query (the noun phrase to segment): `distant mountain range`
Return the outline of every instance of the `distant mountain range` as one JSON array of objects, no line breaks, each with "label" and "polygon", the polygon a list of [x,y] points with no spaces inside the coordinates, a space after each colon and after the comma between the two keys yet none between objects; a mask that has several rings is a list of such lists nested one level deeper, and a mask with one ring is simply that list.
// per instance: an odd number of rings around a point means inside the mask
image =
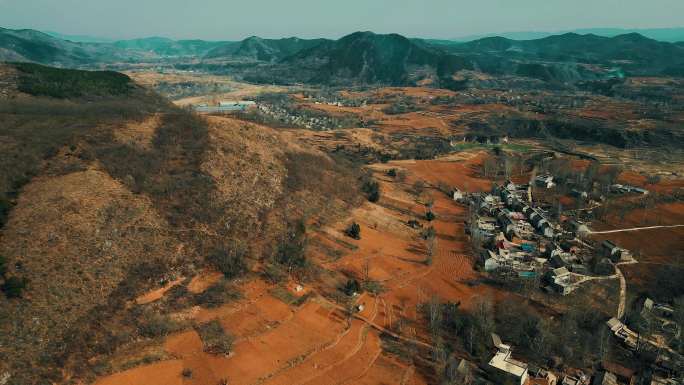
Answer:
[{"label": "distant mountain range", "polygon": [[548,32],[528,31],[472,35],[468,35],[454,38],[452,41],[466,42],[489,37],[503,37],[515,40],[533,40],[566,33],[586,34],[590,34],[607,37],[613,37],[626,34],[636,33],[655,40],[666,42],[684,42],[684,28],[661,28],[639,29],[603,28],[588,28],[584,29],[578,29],[555,32]]},{"label": "distant mountain range", "polygon": [[110,43],[83,43],[60,39],[39,31],[29,29],[15,30],[0,28],[0,61],[27,61],[53,65],[70,67],[87,65],[97,63],[145,60],[146,55],[142,52],[117,49]]},{"label": "distant mountain range", "polygon": [[56,32],[50,31],[42,31],[46,34],[59,39],[63,40],[67,40],[78,43],[112,43],[116,41],[115,39],[85,35],[76,35],[64,34]]},{"label": "distant mountain range", "polygon": [[490,66],[500,67],[511,61],[540,62],[551,68],[561,63],[596,65],[619,68],[625,72],[635,74],[659,74],[673,67],[681,68],[684,64],[684,52],[681,45],[653,40],[636,33],[632,33],[610,37],[606,37],[589,34],[581,35],[574,33],[561,34],[534,40],[514,40],[501,37],[491,37],[460,44],[442,45],[447,52],[463,55],[478,55],[481,60],[475,59],[483,68],[491,68],[490,71],[497,71]]},{"label": "distant mountain range", "polygon": [[195,40],[176,40],[160,37],[150,37],[146,38],[127,40],[122,40],[112,43],[114,47],[129,51],[140,51],[154,54],[163,57],[172,57],[193,56],[202,57],[215,48],[228,44],[236,44],[232,42]]},{"label": "distant mountain range", "polygon": [[443,75],[451,69],[460,68],[470,68],[469,63],[454,55],[450,55],[438,47],[414,41],[397,34],[380,35],[369,32],[356,32],[335,41],[327,41],[314,47],[304,50],[284,59],[284,63],[311,70],[314,74],[310,81],[328,83],[336,80],[345,81],[350,80],[360,83],[406,84],[416,80],[414,75],[420,77],[424,75],[420,70],[424,69],[439,76]]},{"label": "distant mountain range", "polygon": [[253,36],[238,42],[225,43],[213,49],[206,54],[205,58],[212,59],[231,57],[236,57],[247,58],[259,61],[272,62],[276,62],[303,50],[317,46],[325,42],[330,42],[326,39],[302,39],[295,37],[276,39],[265,39]]},{"label": "distant mountain range", "polygon": [[358,32],[334,41],[329,41],[284,59],[282,63],[295,64],[297,68],[308,69],[313,75],[309,80],[315,82],[354,81],[360,83],[410,84],[426,78],[445,83],[449,83],[454,72],[461,70],[474,70],[495,75],[509,75],[535,78],[546,82],[565,83],[588,80],[597,80],[626,75],[684,74],[684,45],[656,41],[635,33],[616,36],[611,38],[592,35],[582,35],[571,33],[526,41],[513,40],[501,37],[486,38],[466,43],[438,43],[417,39],[408,39],[399,35],[379,35],[368,32]]},{"label": "distant mountain range", "polygon": [[325,83],[348,82],[361,83],[410,84],[426,79],[449,83],[454,72],[461,70],[473,70],[495,75],[510,75],[534,78],[548,82],[564,83],[625,75],[684,75],[684,43],[669,43],[655,40],[636,33],[631,33],[610,37],[587,34],[568,33],[531,40],[516,40],[503,37],[490,37],[463,43],[459,42],[412,39],[396,34],[381,35],[370,32],[355,32],[338,40],[289,38],[279,39],[266,39],[251,37],[238,42],[191,40],[175,40],[158,37],[110,42],[76,42],[60,39],[38,31],[0,29],[0,61],[28,61],[67,67],[83,67],[125,62],[140,62],[183,57],[198,59],[202,63],[259,62],[258,73],[252,73],[254,81],[287,81]]}]

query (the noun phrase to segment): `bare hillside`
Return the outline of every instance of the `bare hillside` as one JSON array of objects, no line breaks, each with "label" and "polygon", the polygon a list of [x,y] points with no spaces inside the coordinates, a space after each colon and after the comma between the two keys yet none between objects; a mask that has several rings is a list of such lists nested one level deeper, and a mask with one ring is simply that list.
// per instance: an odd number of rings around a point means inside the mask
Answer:
[{"label": "bare hillside", "polygon": [[[323,153],[304,149],[273,129],[224,118],[201,118],[162,102],[133,85],[127,96],[97,94],[63,98],[27,94],[1,102],[0,111],[4,124],[0,133],[3,142],[12,143],[10,157],[3,160],[5,219],[0,236],[0,252],[9,267],[3,281],[14,276],[27,284],[19,298],[0,298],[0,370],[10,373],[12,383],[60,382],[71,376],[91,378],[98,370],[92,358],[109,354],[136,341],[155,338],[149,315],[128,305],[146,290],[177,278],[190,277],[205,266],[221,270],[230,278],[235,274],[258,269],[278,250],[277,243],[287,237],[291,222],[319,223],[333,217],[337,210],[357,202],[356,176]],[[240,256],[227,263],[220,256]]]},{"label": "bare hillside", "polygon": [[147,197],[133,194],[119,182],[96,168],[55,177],[37,177],[25,187],[2,234],[0,252],[11,259],[11,273],[28,279],[28,288],[24,299],[2,304],[4,315],[16,322],[3,324],[2,346],[16,351],[5,352],[10,358],[25,358],[29,346],[38,351],[49,352],[56,342],[65,339],[64,333],[81,319],[88,316],[94,306],[104,304],[116,288],[131,272],[132,268],[158,259],[171,262],[178,257],[177,242],[168,235],[168,226],[154,209]]}]

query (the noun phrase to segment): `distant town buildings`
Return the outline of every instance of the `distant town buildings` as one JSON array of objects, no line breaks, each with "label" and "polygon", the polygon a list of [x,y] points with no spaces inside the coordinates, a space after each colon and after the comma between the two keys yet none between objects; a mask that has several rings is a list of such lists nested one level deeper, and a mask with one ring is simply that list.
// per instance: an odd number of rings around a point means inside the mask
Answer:
[{"label": "distant town buildings", "polygon": [[220,101],[217,106],[210,106],[207,104],[201,104],[194,107],[194,110],[198,112],[210,113],[227,112],[231,112],[244,111],[248,109],[256,107],[256,102],[252,101],[234,100]]},{"label": "distant town buildings", "polygon": [[646,195],[649,194],[649,191],[643,188],[627,185],[618,184],[614,184],[610,186],[610,191],[613,193],[623,194],[630,193],[634,193]]}]

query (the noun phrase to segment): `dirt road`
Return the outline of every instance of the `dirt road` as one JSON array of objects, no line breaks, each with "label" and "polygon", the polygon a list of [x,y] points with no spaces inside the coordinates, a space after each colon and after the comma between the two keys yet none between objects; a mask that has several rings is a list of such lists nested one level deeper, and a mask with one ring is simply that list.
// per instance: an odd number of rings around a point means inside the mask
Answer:
[{"label": "dirt road", "polygon": [[620,319],[624,316],[626,304],[627,286],[626,280],[622,272],[619,267],[621,265],[633,264],[637,263],[636,259],[631,261],[618,263],[615,266],[616,274],[620,281],[620,285],[619,304],[617,312],[617,318]]},{"label": "dirt road", "polygon": [[617,275],[620,281],[619,305],[617,312],[617,318],[620,319],[623,317],[625,311],[626,297],[626,279],[621,271],[617,265],[616,268]]},{"label": "dirt road", "polygon": [[678,225],[661,225],[644,227],[640,227],[621,229],[602,231],[590,231],[589,234],[606,234],[624,232],[655,229],[668,228],[673,228],[684,227],[684,225],[680,224]]}]

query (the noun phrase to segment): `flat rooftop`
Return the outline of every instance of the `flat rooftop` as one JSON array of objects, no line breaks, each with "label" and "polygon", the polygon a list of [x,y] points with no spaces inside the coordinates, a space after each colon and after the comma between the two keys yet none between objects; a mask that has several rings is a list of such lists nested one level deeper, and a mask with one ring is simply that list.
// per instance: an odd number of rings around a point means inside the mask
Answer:
[{"label": "flat rooftop", "polygon": [[522,377],[527,370],[527,364],[521,362],[513,359],[509,356],[511,355],[510,351],[498,351],[490,361],[489,365],[498,369],[514,375],[518,377]]}]

